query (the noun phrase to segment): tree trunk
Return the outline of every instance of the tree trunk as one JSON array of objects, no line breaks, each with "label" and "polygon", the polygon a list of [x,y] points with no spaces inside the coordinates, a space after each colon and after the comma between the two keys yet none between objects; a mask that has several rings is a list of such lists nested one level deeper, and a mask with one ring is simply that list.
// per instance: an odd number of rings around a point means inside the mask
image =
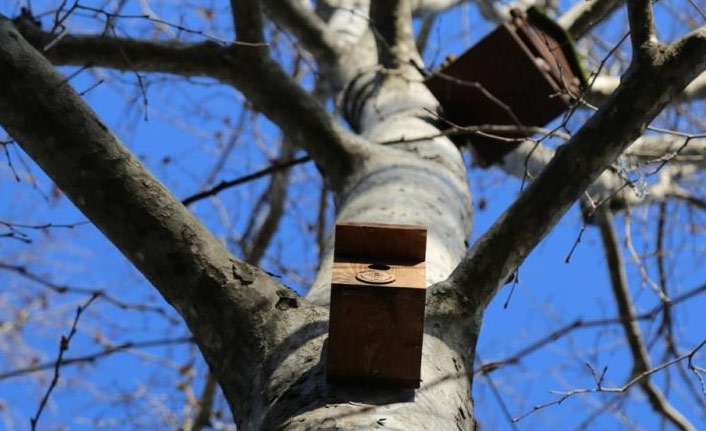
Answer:
[{"label": "tree trunk", "polygon": [[[464,316],[444,313],[433,297],[428,300],[423,350],[421,387],[417,391],[390,387],[366,387],[327,383],[325,379],[326,347],[325,325],[305,346],[293,345],[289,352],[277,356],[287,358],[273,366],[264,400],[266,406],[261,429],[316,430],[386,428],[404,430],[473,430],[474,424],[470,388],[470,368],[475,346],[468,346],[467,340],[476,338],[480,318],[475,318],[471,326],[457,324],[470,320]],[[427,252],[427,285],[438,283],[446,279],[459,262],[466,249],[464,242],[471,228],[472,210],[464,163],[458,149],[445,137],[411,143],[401,143],[375,147],[367,154],[363,163],[355,167],[344,187],[336,196],[338,221],[378,222],[425,225],[428,229]],[[415,73],[412,81],[388,75],[382,83],[376,82],[374,74],[358,79],[348,94],[369,95],[346,100],[347,106],[363,106],[359,114],[349,119],[365,139],[375,142],[403,141],[438,134],[439,130],[428,120],[428,111],[435,112],[437,103]],[[316,281],[307,298],[317,304],[325,305],[329,302],[332,249],[330,240]],[[367,86],[378,86],[374,92],[357,91]]]}]

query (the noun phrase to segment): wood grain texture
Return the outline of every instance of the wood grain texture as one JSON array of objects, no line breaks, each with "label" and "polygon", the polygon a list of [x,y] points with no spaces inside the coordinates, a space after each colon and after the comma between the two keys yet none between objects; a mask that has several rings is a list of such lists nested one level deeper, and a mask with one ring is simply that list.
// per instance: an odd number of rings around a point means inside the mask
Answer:
[{"label": "wood grain texture", "polygon": [[[509,23],[502,24],[455,60],[451,62],[429,77],[425,83],[442,105],[444,118],[459,126],[502,125],[524,127],[542,127],[569,108],[573,96],[581,94],[580,66],[574,65],[569,58],[572,48],[569,40],[533,17],[516,17]],[[451,139],[459,145],[465,145],[469,139],[476,155],[476,162],[483,166],[495,163],[518,146],[521,141],[514,142],[487,136],[459,134]],[[532,136],[525,129],[492,133],[497,136],[520,139]]]},{"label": "wood grain texture", "polygon": [[344,259],[362,259],[373,264],[377,260],[385,260],[385,262],[406,261],[420,262],[425,260],[426,244],[426,229],[422,226],[348,222],[336,224],[335,241],[335,260]]},{"label": "wood grain texture", "polygon": [[[382,272],[388,272],[394,276],[395,280],[389,284],[379,285],[388,288],[400,288],[425,289],[425,262],[416,263],[406,265],[390,263],[384,263],[391,269]],[[332,273],[332,284],[356,286],[370,286],[370,284],[357,279],[356,275],[360,272],[376,268],[381,262],[367,262],[335,261]]]},{"label": "wood grain texture", "polygon": [[370,382],[391,383],[407,387],[420,387],[420,376],[424,319],[425,289],[416,289],[392,288],[384,286],[364,286],[332,285],[331,318],[329,322],[329,351],[327,373],[329,380]]},{"label": "wood grain texture", "polygon": [[[330,381],[374,383],[415,388],[419,388],[426,293],[426,280],[424,256],[426,247],[426,228],[414,226],[347,223],[336,225],[336,250],[332,274],[329,330],[327,376]],[[372,272],[379,272],[382,279],[393,279],[388,284],[378,284],[367,282],[356,275]]]}]

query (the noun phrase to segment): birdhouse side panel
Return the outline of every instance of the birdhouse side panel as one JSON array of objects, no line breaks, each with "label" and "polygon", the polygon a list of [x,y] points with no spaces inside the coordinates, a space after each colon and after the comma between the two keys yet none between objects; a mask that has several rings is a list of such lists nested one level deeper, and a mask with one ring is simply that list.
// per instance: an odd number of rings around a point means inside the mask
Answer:
[{"label": "birdhouse side panel", "polygon": [[[510,26],[502,25],[473,47],[446,68],[441,70],[427,81],[428,86],[442,105],[445,117],[451,121],[462,126],[481,125],[542,126],[553,119],[567,108],[567,102],[556,96],[560,91],[548,74],[548,70],[543,70],[533,54]],[[506,137],[513,134],[497,133]]]},{"label": "birdhouse side panel", "polygon": [[331,300],[331,319],[329,323],[329,337],[327,375],[331,381],[390,383],[400,386],[414,388],[419,387],[424,320],[425,289],[394,288],[378,286],[356,286],[333,284]]}]

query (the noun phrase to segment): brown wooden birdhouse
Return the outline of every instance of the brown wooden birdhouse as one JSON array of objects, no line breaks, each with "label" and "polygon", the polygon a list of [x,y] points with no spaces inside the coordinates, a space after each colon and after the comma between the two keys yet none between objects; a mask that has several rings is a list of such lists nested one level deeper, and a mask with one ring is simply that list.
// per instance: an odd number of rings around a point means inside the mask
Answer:
[{"label": "brown wooden birdhouse", "polygon": [[524,12],[517,9],[513,10],[511,21],[501,25],[458,58],[450,61],[426,80],[426,84],[442,105],[442,117],[457,126],[492,126],[481,134],[474,133],[457,135],[451,138],[459,145],[470,142],[475,152],[478,163],[485,166],[492,164],[519,145],[519,140],[529,137],[532,133],[531,128],[542,127],[567,110],[574,99],[578,98],[587,84],[584,72],[570,36],[566,31],[535,7]]},{"label": "brown wooden birdhouse", "polygon": [[327,378],[333,381],[378,383],[413,388],[419,388],[421,364],[426,288],[425,262],[426,242],[426,228],[418,226],[360,223],[338,223],[335,232],[335,249],[332,276],[328,346]]}]

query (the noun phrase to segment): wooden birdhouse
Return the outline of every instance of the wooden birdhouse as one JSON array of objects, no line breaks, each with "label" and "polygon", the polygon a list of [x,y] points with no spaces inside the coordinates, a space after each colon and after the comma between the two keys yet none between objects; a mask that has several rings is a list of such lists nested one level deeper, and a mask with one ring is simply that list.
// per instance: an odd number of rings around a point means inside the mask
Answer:
[{"label": "wooden birdhouse", "polygon": [[580,96],[587,83],[584,72],[570,36],[566,31],[536,8],[531,8],[524,12],[517,9],[513,10],[511,21],[501,25],[458,58],[450,61],[427,79],[425,83],[442,105],[442,117],[459,126],[502,126],[506,130],[487,132],[493,135],[511,139],[500,139],[485,135],[465,134],[452,137],[458,146],[470,141],[480,164],[486,166],[496,162],[519,144],[517,140],[529,137],[532,133],[527,131],[527,127],[542,127],[568,109],[572,101]]},{"label": "wooden birdhouse", "polygon": [[377,383],[418,389],[420,378],[426,290],[425,259],[426,245],[426,229],[420,226],[356,223],[340,223],[336,225],[334,260],[332,274],[328,350],[327,376],[330,381],[365,383]]}]

